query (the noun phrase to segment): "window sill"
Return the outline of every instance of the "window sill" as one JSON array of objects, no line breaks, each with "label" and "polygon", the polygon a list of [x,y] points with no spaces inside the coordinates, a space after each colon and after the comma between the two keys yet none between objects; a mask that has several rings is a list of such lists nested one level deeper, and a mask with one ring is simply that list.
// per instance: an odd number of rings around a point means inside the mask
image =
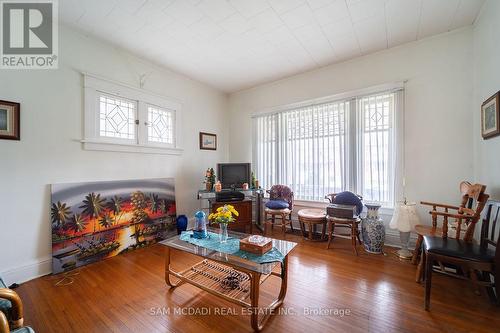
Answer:
[{"label": "window sill", "polygon": [[[298,207],[317,208],[326,209],[329,203],[325,201],[325,202],[316,201],[300,200],[294,200],[294,206]],[[393,207],[381,207],[379,211],[380,215],[393,215],[394,209]],[[367,211],[365,207],[363,211]]]},{"label": "window sill", "polygon": [[123,143],[117,143],[105,142],[97,140],[85,140],[80,141],[83,145],[83,150],[96,151],[107,151],[118,152],[137,153],[150,154],[173,155],[180,155],[183,153],[183,149],[179,148],[162,147],[133,144]]}]

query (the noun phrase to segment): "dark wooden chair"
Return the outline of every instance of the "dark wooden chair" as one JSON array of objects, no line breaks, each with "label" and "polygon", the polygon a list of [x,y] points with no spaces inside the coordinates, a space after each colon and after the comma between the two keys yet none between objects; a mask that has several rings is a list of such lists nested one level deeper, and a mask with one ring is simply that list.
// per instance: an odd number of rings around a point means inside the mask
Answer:
[{"label": "dark wooden chair", "polygon": [[[415,228],[418,236],[414,254],[412,260],[414,264],[418,263],[416,274],[416,282],[421,282],[423,274],[423,263],[421,255],[419,261],[419,256],[422,252],[422,244],[424,236],[448,237],[449,225],[450,220],[456,221],[451,227],[455,230],[454,238],[458,239],[462,238],[468,241],[472,241],[475,223],[479,221],[482,212],[489,196],[485,192],[486,186],[481,184],[472,184],[463,180],[460,185],[460,190],[462,194],[462,199],[460,205],[456,206],[422,201],[422,205],[432,206],[432,210],[429,212],[432,217],[432,225],[416,225]],[[463,226],[468,227],[472,222],[473,226],[471,230],[467,229],[464,235]],[[438,219],[442,219],[442,227],[438,227]]]},{"label": "dark wooden chair", "polygon": [[[442,273],[442,267],[451,265],[455,268],[456,274],[445,270],[445,274],[454,276],[462,279],[471,280],[477,289],[481,286],[485,287],[491,300],[499,305],[498,284],[492,283],[491,274],[495,280],[500,279],[500,236],[498,219],[500,211],[500,202],[489,201],[488,203],[481,231],[481,240],[479,245],[468,240],[450,239],[445,237],[425,236],[423,243],[424,247],[423,260],[425,264],[425,298],[424,302],[425,310],[429,310],[432,278],[432,274],[435,269]],[[466,234],[471,235],[473,234],[475,222],[472,222],[468,225]],[[439,268],[434,268],[435,262],[439,263]]]},{"label": "dark wooden chair", "polygon": [[[351,239],[352,246],[354,251],[355,255],[358,255],[357,247],[357,243],[362,244],[360,237],[360,230],[359,225],[361,221],[360,217],[355,217],[351,219],[341,218],[336,217],[327,215],[328,228],[328,240],[327,249],[329,249],[331,244],[332,240],[336,237]],[[329,200],[330,203],[333,203],[336,193],[325,195],[325,199]],[[340,229],[338,228],[348,229],[348,232],[344,233],[335,232],[335,229]],[[357,195],[361,201],[363,196]]]}]

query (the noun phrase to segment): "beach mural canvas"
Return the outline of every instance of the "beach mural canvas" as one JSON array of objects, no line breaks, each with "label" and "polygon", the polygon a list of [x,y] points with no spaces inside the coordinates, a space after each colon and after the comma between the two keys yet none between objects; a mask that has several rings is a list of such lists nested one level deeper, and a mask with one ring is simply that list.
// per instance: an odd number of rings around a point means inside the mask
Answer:
[{"label": "beach mural canvas", "polygon": [[93,182],[62,184],[55,184],[51,186],[51,206],[53,274],[66,271],[131,250],[152,244],[175,233],[176,206],[175,202],[174,179],[170,178],[160,179],[131,180],[104,182]]}]

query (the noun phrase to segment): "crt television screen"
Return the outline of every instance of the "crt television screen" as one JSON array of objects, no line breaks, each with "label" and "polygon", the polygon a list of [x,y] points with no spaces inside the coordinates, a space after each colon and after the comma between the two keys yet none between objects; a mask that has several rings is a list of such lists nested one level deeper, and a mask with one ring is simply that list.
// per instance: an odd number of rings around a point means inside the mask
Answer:
[{"label": "crt television screen", "polygon": [[250,163],[232,163],[230,164],[218,164],[218,175],[221,182],[223,188],[229,188],[234,185],[237,188],[241,188],[243,183],[250,183]]}]

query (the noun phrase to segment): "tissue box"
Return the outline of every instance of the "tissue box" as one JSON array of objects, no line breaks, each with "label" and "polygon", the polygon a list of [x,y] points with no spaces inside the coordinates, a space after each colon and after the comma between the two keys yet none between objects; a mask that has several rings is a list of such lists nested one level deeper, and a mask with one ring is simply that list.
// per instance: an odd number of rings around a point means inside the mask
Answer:
[{"label": "tissue box", "polygon": [[239,246],[240,250],[242,250],[259,255],[262,255],[272,249],[272,239],[270,238],[264,238],[263,242],[257,243],[253,243],[249,241],[250,236],[240,240]]}]

